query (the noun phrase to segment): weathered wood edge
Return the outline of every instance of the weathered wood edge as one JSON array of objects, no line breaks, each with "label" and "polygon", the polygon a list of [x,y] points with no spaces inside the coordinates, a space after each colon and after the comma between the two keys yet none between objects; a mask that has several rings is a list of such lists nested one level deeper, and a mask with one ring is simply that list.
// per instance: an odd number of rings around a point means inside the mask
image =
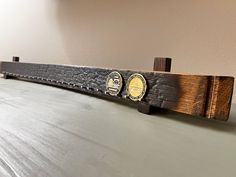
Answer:
[{"label": "weathered wood edge", "polygon": [[[198,85],[200,89],[195,89],[193,94],[196,96],[191,97],[191,94],[187,93],[188,90],[183,91],[189,96],[184,96],[177,99],[178,104],[174,107],[167,102],[166,101],[162,102],[159,106],[156,105],[155,100],[153,105],[151,100],[148,104],[158,107],[192,115],[206,117],[210,119],[213,119],[226,121],[229,117],[232,95],[233,91],[234,77],[218,76],[211,76],[191,75],[171,74],[165,73],[168,75],[174,76],[179,76],[181,82],[182,80],[181,86],[187,86],[184,84],[190,84],[186,83],[186,77],[191,80],[196,79],[197,80],[189,83],[191,84]],[[201,101],[200,107],[197,106],[193,107],[189,106],[189,103],[198,104],[199,101]],[[2,68],[2,64],[13,63],[11,62],[4,62],[1,64],[0,62],[0,72],[3,72]],[[44,81],[40,81],[32,79],[27,79],[34,82],[45,83]],[[5,74],[6,78],[13,78],[15,77]],[[71,86],[65,85],[64,88],[71,88]],[[50,83],[50,85],[54,85],[59,86],[54,83]],[[50,65],[58,67],[62,65]],[[75,67],[71,66],[63,65],[65,67]],[[183,99],[190,99],[190,102],[187,101]],[[160,73],[158,72],[147,72],[150,73]],[[190,107],[192,109],[186,109],[186,107]],[[29,63],[33,65],[37,65],[38,64]],[[225,89],[225,85],[227,85],[227,89]],[[121,72],[125,72],[123,69]],[[224,91],[222,95],[221,91]],[[194,101],[191,99],[197,99]],[[28,62],[24,64],[29,64]],[[86,68],[85,66],[81,68]],[[164,74],[161,72],[162,76]],[[20,63],[23,64],[25,63]],[[131,71],[126,71],[129,72]],[[146,72],[141,72],[144,73]]]},{"label": "weathered wood edge", "polygon": [[230,77],[225,77],[213,76],[209,78],[208,98],[206,101],[206,117],[210,119],[214,119],[218,120],[227,121],[229,117],[231,106],[233,92],[234,86],[234,78]]}]

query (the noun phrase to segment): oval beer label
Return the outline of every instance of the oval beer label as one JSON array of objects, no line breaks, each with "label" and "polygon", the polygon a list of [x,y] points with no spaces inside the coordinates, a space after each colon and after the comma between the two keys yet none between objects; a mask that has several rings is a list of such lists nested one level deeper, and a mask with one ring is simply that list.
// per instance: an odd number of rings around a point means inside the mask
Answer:
[{"label": "oval beer label", "polygon": [[106,93],[107,91],[110,95],[114,96],[117,96],[120,92],[122,88],[123,84],[123,80],[121,75],[117,71],[113,71],[115,72],[112,72],[108,75],[106,83]]},{"label": "oval beer label", "polygon": [[127,90],[127,95],[131,100],[136,101],[141,101],[141,100],[144,96],[146,92],[147,86],[145,78],[140,74],[136,73],[132,75],[131,75],[128,80],[126,90],[127,88],[126,92]]}]

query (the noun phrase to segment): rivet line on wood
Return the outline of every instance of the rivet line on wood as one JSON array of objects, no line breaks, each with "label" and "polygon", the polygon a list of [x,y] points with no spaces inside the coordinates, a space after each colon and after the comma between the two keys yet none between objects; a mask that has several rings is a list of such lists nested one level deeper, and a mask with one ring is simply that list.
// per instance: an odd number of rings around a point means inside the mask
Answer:
[{"label": "rivet line on wood", "polygon": [[[78,83],[68,82],[55,80],[53,79],[49,79],[41,77],[34,76],[22,75],[17,74],[13,73],[11,73],[3,71],[2,74],[5,74],[9,76],[15,77],[28,79],[33,80],[38,80],[45,81],[53,83],[61,84],[62,85],[66,85],[73,88],[81,88],[79,89],[90,91],[102,92],[104,91],[100,90],[99,89],[86,86],[81,85],[83,84]],[[106,95],[107,93],[104,92]]]}]

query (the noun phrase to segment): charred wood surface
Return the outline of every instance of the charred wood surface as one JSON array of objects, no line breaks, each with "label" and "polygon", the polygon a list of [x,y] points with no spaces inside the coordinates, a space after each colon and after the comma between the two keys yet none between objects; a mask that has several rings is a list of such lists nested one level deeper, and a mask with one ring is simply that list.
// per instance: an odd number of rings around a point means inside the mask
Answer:
[{"label": "charred wood surface", "polygon": [[145,78],[147,82],[147,92],[142,101],[152,106],[171,110],[192,115],[206,117],[212,119],[222,120],[226,121],[228,119],[230,110],[234,79],[233,77],[191,75],[175,74],[163,72],[149,72],[139,71],[108,69],[87,67],[63,65],[43,64],[20,63],[16,62],[2,62],[0,71],[4,74],[5,78],[15,78],[24,79],[29,81],[47,84],[76,90],[91,93],[100,96],[104,95],[106,90],[106,79],[110,72],[117,71],[121,74],[124,80],[124,86],[120,95],[116,98],[125,99],[126,91],[126,84],[128,79],[132,74],[137,73],[142,74]]}]

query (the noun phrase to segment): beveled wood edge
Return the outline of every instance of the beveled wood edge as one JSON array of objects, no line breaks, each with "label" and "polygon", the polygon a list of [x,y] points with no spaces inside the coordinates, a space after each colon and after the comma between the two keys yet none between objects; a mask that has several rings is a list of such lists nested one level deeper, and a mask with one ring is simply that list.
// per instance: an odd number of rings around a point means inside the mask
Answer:
[{"label": "beveled wood edge", "polygon": [[209,78],[208,96],[206,100],[206,109],[205,113],[207,114],[204,116],[210,119],[214,119],[218,120],[227,121],[229,117],[232,101],[233,92],[234,88],[234,78],[232,77],[225,77],[213,76]]}]

